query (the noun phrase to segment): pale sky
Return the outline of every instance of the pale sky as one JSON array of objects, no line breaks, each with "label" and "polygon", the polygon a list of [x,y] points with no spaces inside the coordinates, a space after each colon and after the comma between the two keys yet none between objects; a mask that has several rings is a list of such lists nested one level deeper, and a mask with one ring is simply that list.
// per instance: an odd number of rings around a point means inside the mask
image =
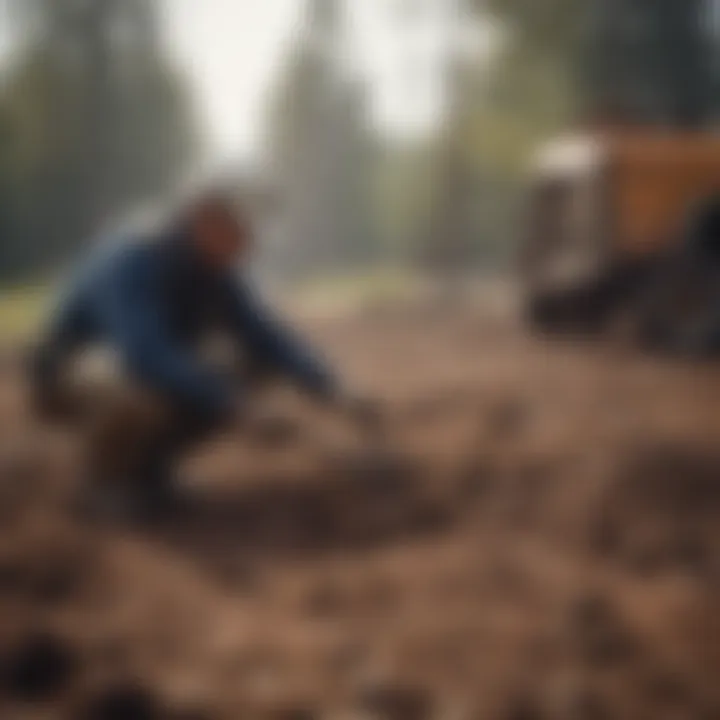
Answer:
[{"label": "pale sky", "polygon": [[281,63],[283,51],[298,21],[299,7],[297,0],[162,0],[166,12],[169,45],[188,74],[198,98],[202,117],[209,129],[211,150],[218,155],[251,153],[257,145],[263,96]]},{"label": "pale sky", "polygon": [[[263,99],[281,71],[286,50],[304,29],[302,25],[304,0],[162,0],[167,19],[168,43],[191,78],[210,132],[211,150],[214,156],[247,155],[257,150],[261,132]],[[478,33],[468,33],[467,19],[451,17],[449,0],[346,0],[348,26],[342,49],[347,65],[367,81],[373,117],[379,130],[387,134],[404,137],[427,134],[439,122],[445,101],[442,69],[453,49],[463,43],[467,46],[485,44]]]}]

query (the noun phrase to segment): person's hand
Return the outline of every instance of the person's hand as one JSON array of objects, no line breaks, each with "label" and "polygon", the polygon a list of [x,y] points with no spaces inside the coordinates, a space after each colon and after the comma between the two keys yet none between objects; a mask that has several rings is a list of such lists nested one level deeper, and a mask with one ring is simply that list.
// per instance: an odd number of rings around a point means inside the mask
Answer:
[{"label": "person's hand", "polygon": [[380,403],[375,399],[350,392],[345,392],[337,395],[335,405],[357,428],[366,433],[377,433],[381,430],[383,418],[382,409]]}]

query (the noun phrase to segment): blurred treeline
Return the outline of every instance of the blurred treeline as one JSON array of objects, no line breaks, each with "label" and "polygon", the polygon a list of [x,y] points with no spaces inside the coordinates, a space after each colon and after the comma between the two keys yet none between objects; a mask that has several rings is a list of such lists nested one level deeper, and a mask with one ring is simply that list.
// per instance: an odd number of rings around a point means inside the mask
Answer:
[{"label": "blurred treeline", "polygon": [[522,235],[529,161],[540,143],[560,134],[614,127],[717,128],[720,109],[720,0],[471,0],[458,2],[464,12],[492,29],[492,53],[466,62],[460,57],[449,80],[456,96],[447,122],[436,142],[415,152],[385,155],[385,219],[413,256],[429,262],[433,268],[498,268],[511,261]]},{"label": "blurred treeline", "polygon": [[[346,20],[341,0],[306,0],[306,31],[297,37],[284,72],[270,93],[266,130],[268,154],[287,191],[284,227],[269,247],[270,264],[285,275],[302,276],[388,263],[453,270],[504,265],[512,255],[520,219],[527,161],[537,144],[560,130],[608,117],[642,123],[693,124],[718,115],[717,3],[706,0],[452,0],[462,21],[483,26],[490,52],[458,55],[447,65],[448,105],[441,129],[423,142],[392,142],[375,131],[369,121],[369,88],[338,59]],[[201,131],[183,79],[164,55],[155,0],[3,0],[14,35],[23,41],[2,74],[0,98],[0,276],[11,279],[47,270],[79,249],[97,224],[137,201],[157,197],[202,155]]]},{"label": "blurred treeline", "polygon": [[182,82],[160,53],[158,17],[152,0],[3,0],[4,19],[19,43],[3,72],[0,101],[0,273],[5,280],[51,270],[57,262],[78,251],[93,229],[126,207],[157,195],[194,157],[197,133]]},{"label": "blurred treeline", "polygon": [[[578,95],[572,76],[572,63],[581,26],[577,0],[447,0],[453,6],[460,30],[469,25],[481,29],[486,51],[468,54],[461,48],[447,59],[444,80],[448,90],[444,121],[436,134],[419,142],[393,142],[368,127],[368,95],[361,81],[335,62],[332,39],[342,37],[342,3],[331,0],[313,0],[308,3],[307,25],[310,31],[298,41],[288,73],[276,91],[269,119],[270,148],[293,198],[285,229],[275,246],[274,260],[285,270],[307,272],[380,261],[452,273],[505,266],[514,255],[528,158],[540,139],[563,128],[575,115]],[[395,2],[397,9],[412,15],[422,2]]]}]

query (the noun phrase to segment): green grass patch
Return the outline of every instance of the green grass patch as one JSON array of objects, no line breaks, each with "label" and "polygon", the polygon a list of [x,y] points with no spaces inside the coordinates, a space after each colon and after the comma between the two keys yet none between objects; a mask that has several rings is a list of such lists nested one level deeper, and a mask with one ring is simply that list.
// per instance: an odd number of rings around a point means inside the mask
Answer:
[{"label": "green grass patch", "polygon": [[387,268],[368,272],[335,276],[328,278],[320,278],[300,283],[288,293],[301,307],[313,310],[340,310],[357,308],[369,303],[399,301],[413,297],[417,294],[420,282],[417,276],[400,269]]},{"label": "green grass patch", "polygon": [[20,287],[5,289],[0,289],[0,342],[20,342],[29,338],[38,327],[47,295],[46,289],[36,286],[31,287]]}]

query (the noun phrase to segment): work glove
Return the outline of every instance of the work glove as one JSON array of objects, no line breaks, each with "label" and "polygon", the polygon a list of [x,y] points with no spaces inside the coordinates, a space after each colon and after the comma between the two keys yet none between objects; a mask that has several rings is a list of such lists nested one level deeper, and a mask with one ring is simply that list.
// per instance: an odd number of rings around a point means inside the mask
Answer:
[{"label": "work glove", "polygon": [[246,437],[254,444],[260,447],[279,449],[287,447],[293,444],[301,433],[301,426],[297,419],[287,415],[282,409],[258,402],[248,402],[244,400],[238,413],[239,417],[238,427]]}]

